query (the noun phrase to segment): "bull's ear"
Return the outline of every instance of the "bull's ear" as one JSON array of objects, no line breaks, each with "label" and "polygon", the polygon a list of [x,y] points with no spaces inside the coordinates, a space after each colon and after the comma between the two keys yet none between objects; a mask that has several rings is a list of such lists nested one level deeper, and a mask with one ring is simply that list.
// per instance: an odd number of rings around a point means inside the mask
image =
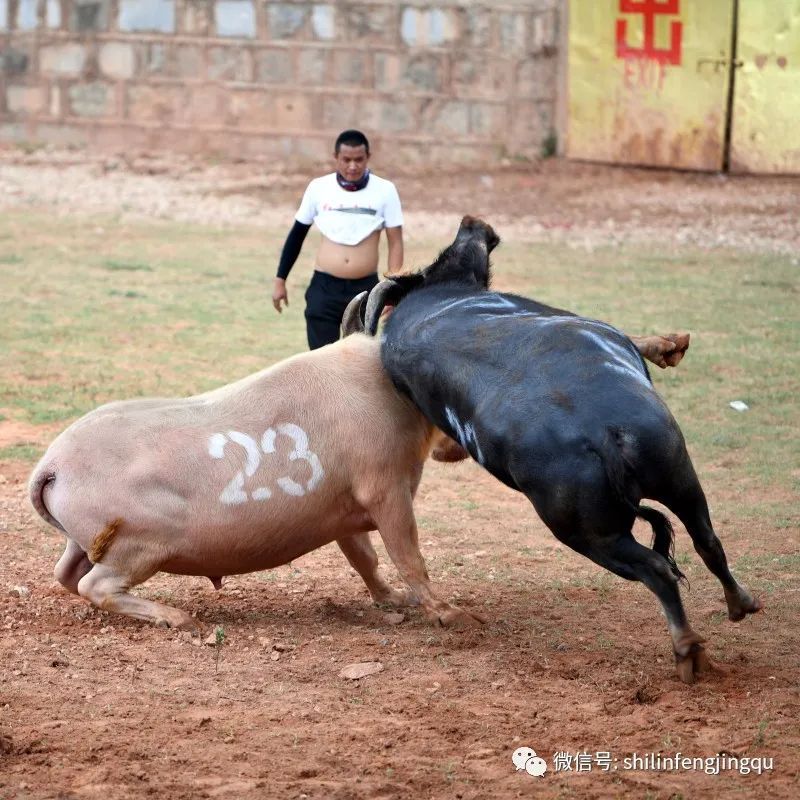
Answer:
[{"label": "bull's ear", "polygon": [[500,238],[491,226],[487,224],[486,227],[486,235],[487,247],[489,254],[500,244],[501,240]]},{"label": "bull's ear", "polygon": [[340,338],[344,338],[354,333],[364,333],[364,316],[368,292],[363,291],[351,300],[345,310],[340,329]]},{"label": "bull's ear", "polygon": [[424,271],[395,276],[391,279],[397,284],[399,296],[403,297],[411,291],[421,287],[425,282]]},{"label": "bull's ear", "polygon": [[500,238],[495,231],[492,226],[482,219],[475,217],[465,216],[462,220],[456,240],[457,242],[461,238],[469,238],[473,237],[477,234],[482,236],[487,248],[487,252],[491,253],[500,242]]}]

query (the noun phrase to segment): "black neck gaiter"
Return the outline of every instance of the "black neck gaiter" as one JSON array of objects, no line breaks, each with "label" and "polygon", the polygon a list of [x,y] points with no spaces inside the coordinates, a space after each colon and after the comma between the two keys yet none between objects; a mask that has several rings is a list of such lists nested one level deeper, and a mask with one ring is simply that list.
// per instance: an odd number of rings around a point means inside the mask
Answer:
[{"label": "black neck gaiter", "polygon": [[369,170],[366,170],[363,176],[357,181],[347,181],[340,173],[336,173],[337,184],[346,191],[352,192],[361,190],[367,186],[370,174]]}]

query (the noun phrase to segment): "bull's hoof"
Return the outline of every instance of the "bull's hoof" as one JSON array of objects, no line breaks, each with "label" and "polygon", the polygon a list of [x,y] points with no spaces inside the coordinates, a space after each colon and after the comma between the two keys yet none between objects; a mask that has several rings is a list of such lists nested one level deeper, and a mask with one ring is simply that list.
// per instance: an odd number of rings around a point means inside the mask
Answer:
[{"label": "bull's hoof", "polygon": [[689,652],[684,655],[675,652],[676,664],[676,670],[681,681],[687,684],[693,684],[698,674],[706,673],[716,671],[722,671],[711,661],[701,643],[693,643],[690,647]]},{"label": "bull's hoof", "polygon": [[172,609],[169,615],[164,614],[153,621],[157,627],[167,628],[188,631],[192,633],[199,634],[202,630],[197,620],[186,613],[177,609]]},{"label": "bull's hoof", "polygon": [[711,670],[712,666],[710,660],[706,654],[702,643],[707,640],[687,625],[679,637],[673,640],[673,646],[677,673],[682,682],[689,684],[694,683],[696,675]]},{"label": "bull's hoof", "polygon": [[661,368],[674,367],[681,361],[689,346],[690,335],[686,333],[680,334],[671,333],[664,336],[656,335],[638,337],[634,336],[630,338],[643,357],[647,359]]},{"label": "bull's hoof", "polygon": [[440,610],[435,613],[435,621],[440,626],[459,630],[479,627],[485,623],[486,619],[479,615],[468,612],[463,609],[453,606]]},{"label": "bull's hoof", "polygon": [[200,634],[202,631],[202,627],[194,618],[187,616],[188,617],[175,627],[180,630],[184,630],[194,634]]},{"label": "bull's hoof", "polygon": [[726,593],[726,600],[728,607],[728,616],[731,621],[741,621],[748,614],[756,613],[763,608],[763,604],[757,598],[753,598],[746,590],[740,587],[738,592]]},{"label": "bull's hoof", "polygon": [[377,605],[386,605],[395,608],[400,608],[415,607],[420,605],[420,601],[416,594],[410,590],[399,590],[391,588],[385,592],[373,597],[373,602]]},{"label": "bull's hoof", "polygon": [[682,359],[689,347],[690,339],[690,334],[685,333],[679,334],[667,334],[665,338],[672,342],[676,346],[670,352],[664,354],[664,358],[665,366],[675,367]]}]

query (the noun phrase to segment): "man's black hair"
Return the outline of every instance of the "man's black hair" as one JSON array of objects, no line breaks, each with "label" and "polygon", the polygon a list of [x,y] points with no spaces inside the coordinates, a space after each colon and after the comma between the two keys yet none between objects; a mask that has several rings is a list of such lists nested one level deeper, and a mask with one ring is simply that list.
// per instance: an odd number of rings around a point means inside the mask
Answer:
[{"label": "man's black hair", "polygon": [[340,133],[335,142],[335,154],[338,154],[342,145],[353,147],[358,147],[364,145],[367,155],[371,154],[368,139],[360,130],[350,129]]}]

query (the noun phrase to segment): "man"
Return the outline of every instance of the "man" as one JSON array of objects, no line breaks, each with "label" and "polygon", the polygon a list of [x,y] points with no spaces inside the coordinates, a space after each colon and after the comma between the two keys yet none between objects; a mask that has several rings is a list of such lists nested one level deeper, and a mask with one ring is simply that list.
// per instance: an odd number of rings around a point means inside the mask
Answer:
[{"label": "man", "polygon": [[309,348],[313,350],[339,339],[339,327],[345,309],[350,300],[362,291],[372,289],[378,282],[379,241],[381,229],[385,229],[388,243],[388,274],[398,273],[403,263],[402,212],[398,193],[393,183],[369,172],[368,165],[370,153],[367,137],[358,130],[345,130],[336,140],[334,154],[336,171],[311,181],[307,188],[284,246],[274,284],[272,298],[275,309],[281,314],[283,304],[288,305],[286,279],[299,254],[312,221],[323,235],[316,260],[316,268],[306,294],[306,320]]}]

